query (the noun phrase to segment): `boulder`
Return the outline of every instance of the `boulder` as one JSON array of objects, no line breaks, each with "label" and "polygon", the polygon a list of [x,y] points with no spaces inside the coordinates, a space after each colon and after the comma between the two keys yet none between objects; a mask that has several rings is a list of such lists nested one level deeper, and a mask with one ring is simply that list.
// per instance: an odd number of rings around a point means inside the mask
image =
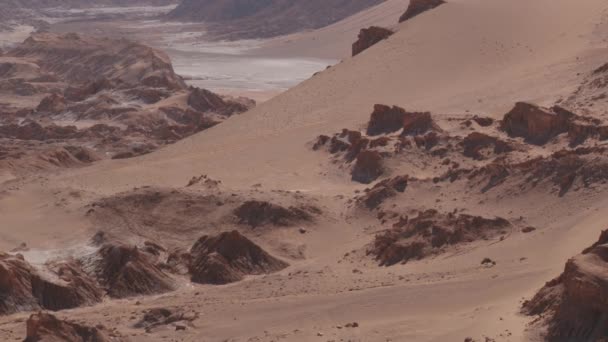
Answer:
[{"label": "boulder", "polygon": [[486,157],[483,151],[490,150],[496,155],[506,153],[512,151],[513,149],[509,144],[495,137],[490,136],[486,134],[477,132],[473,132],[463,139],[462,144],[464,148],[463,154],[468,157],[479,160],[483,159]]},{"label": "boulder", "polygon": [[152,332],[154,328],[167,325],[175,324],[179,322],[190,322],[198,318],[198,314],[187,314],[178,309],[155,308],[145,312],[141,320],[134,325],[135,328],[143,328],[147,332]]},{"label": "boulder", "polygon": [[380,104],[376,104],[370,118],[367,129],[367,134],[371,136],[396,132],[402,129],[407,112],[403,108],[396,106],[392,107]]},{"label": "boulder", "polygon": [[399,19],[400,23],[410,19],[429,10],[433,9],[445,3],[445,1],[441,0],[410,0],[409,6],[406,11]]},{"label": "boulder", "polygon": [[381,27],[376,26],[372,26],[368,28],[361,29],[357,41],[353,43],[352,48],[352,56],[355,56],[372,46],[385,39],[386,39],[395,33],[391,30]]},{"label": "boulder", "polygon": [[513,109],[504,116],[500,128],[512,137],[519,137],[524,138],[526,142],[537,145],[543,145],[553,138],[560,134],[568,132],[569,128],[569,123],[572,117],[569,113],[545,108],[532,104],[524,102],[518,102]]},{"label": "boulder", "polygon": [[403,125],[403,129],[402,136],[412,136],[421,135],[431,131],[440,131],[439,127],[436,124],[433,120],[429,112],[415,112],[411,113],[407,113],[404,118]]},{"label": "boulder", "polygon": [[398,176],[393,178],[384,180],[378,183],[357,200],[369,209],[375,209],[387,199],[396,196],[398,192],[404,192],[408,184],[409,176]]},{"label": "boulder", "polygon": [[101,324],[94,327],[87,326],[73,322],[61,320],[50,314],[43,312],[31,315],[26,324],[26,337],[24,342],[116,342],[126,341],[114,335],[111,339]]},{"label": "boulder", "polygon": [[236,231],[232,231],[213,236],[203,236],[195,243],[191,250],[192,260],[189,270],[193,282],[205,284],[225,284],[241,280],[246,275],[255,275],[272,273],[286,268],[288,264],[270,255],[257,245]]},{"label": "boulder", "polygon": [[384,173],[384,168],[382,156],[379,152],[370,150],[365,150],[358,154],[356,161],[351,174],[352,176],[352,180],[359,183],[368,184],[374,181]]}]

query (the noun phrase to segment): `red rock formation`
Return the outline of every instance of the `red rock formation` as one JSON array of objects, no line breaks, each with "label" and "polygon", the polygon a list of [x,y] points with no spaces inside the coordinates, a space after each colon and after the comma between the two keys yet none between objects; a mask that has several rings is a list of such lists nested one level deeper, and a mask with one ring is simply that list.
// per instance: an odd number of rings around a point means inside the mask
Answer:
[{"label": "red rock formation", "polygon": [[512,137],[522,137],[528,142],[533,144],[542,145],[546,143],[551,139],[560,134],[568,131],[569,125],[570,115],[563,112],[556,112],[536,105],[523,102],[518,102],[512,110],[505,115],[501,124],[501,129],[508,133]]},{"label": "red rock formation", "polygon": [[203,236],[195,243],[191,250],[192,260],[190,267],[191,280],[196,283],[209,284],[224,284],[239,281],[246,275],[254,275],[272,273],[284,269],[288,264],[270,255],[254,243],[236,231],[222,233],[216,236]]},{"label": "red rock formation", "polygon": [[445,1],[441,0],[410,0],[410,3],[405,13],[400,17],[399,21],[400,23],[410,19],[429,10],[433,9],[445,3]]},{"label": "red rock formation", "polygon": [[190,322],[198,318],[198,315],[187,314],[179,310],[172,310],[164,308],[155,308],[145,312],[143,318],[133,326],[136,328],[142,328],[146,330],[146,332],[152,332],[153,329],[160,326],[174,324],[180,322]]},{"label": "red rock formation", "polygon": [[358,182],[365,184],[368,184],[374,181],[384,173],[384,167],[381,154],[377,151],[365,150],[358,154],[356,161],[351,174],[352,176],[352,180]]},{"label": "red rock formation", "polygon": [[546,284],[531,300],[525,302],[523,306],[524,313],[531,315],[542,315],[548,326],[546,340],[551,342],[566,341],[600,341],[608,338],[608,278],[606,270],[608,270],[608,231],[603,231],[598,242],[583,251],[583,253],[569,260],[562,275]]},{"label": "red rock formation", "polygon": [[407,113],[404,118],[403,125],[403,129],[402,136],[409,135],[415,136],[424,134],[430,131],[440,131],[439,127],[435,123],[432,118],[430,112],[415,112],[413,113]]},{"label": "red rock formation", "polygon": [[154,259],[134,246],[127,246],[109,243],[102,246],[97,253],[83,260],[87,269],[98,281],[106,290],[111,297],[118,298],[123,298],[137,295],[154,294],[166,292],[170,291],[174,289],[174,283],[170,277],[157,267],[154,263]]},{"label": "red rock formation", "polygon": [[468,157],[480,160],[484,158],[484,150],[491,149],[494,154],[503,154],[512,151],[513,149],[509,144],[497,138],[478,132],[474,132],[465,137],[462,143],[464,148],[463,154]]},{"label": "red rock formation", "polygon": [[394,32],[388,29],[381,27],[376,26],[372,26],[368,28],[361,29],[357,41],[353,43],[352,48],[352,56],[355,56],[374,45],[383,40],[391,36]]},{"label": "red rock formation", "polygon": [[357,199],[360,203],[364,204],[368,209],[375,209],[387,199],[396,196],[398,192],[404,192],[407,186],[409,178],[408,176],[398,176],[393,178],[384,180],[378,183],[371,189],[364,194],[364,195]]},{"label": "red rock formation", "polygon": [[475,116],[472,120],[482,127],[488,127],[494,124],[494,119],[487,117],[483,117]]},{"label": "red rock formation", "polygon": [[10,50],[7,55],[11,57],[23,57],[36,60],[42,71],[54,74],[66,81],[73,83],[86,83],[91,81],[92,77],[99,78],[105,78],[120,84],[134,86],[143,85],[173,89],[185,89],[185,83],[179,76],[174,73],[169,57],[164,53],[144,45],[126,40],[114,40],[83,36],[72,33],[62,35],[51,33],[35,33],[21,44]]},{"label": "red rock formation", "polygon": [[50,270],[56,274],[60,281],[50,280],[43,276],[21,257],[0,253],[0,314],[8,314],[23,311],[35,310],[42,308],[50,310],[59,310],[94,304],[100,301],[103,295],[101,291],[89,277],[84,274],[77,264],[61,263],[50,266]]},{"label": "red rock formation", "polygon": [[72,322],[61,320],[51,314],[45,313],[38,313],[30,316],[27,322],[27,334],[24,342],[109,342],[111,341],[120,342],[125,340],[117,337],[110,338],[103,327],[99,325],[95,327],[91,327]]},{"label": "red rock formation", "polygon": [[286,208],[272,203],[261,201],[252,200],[244,203],[234,210],[234,214],[238,219],[240,224],[246,224],[254,228],[257,227],[269,224],[277,226],[288,226],[294,223],[304,221],[312,221],[313,217],[309,212],[310,208],[306,208],[307,210],[301,208],[293,207]]},{"label": "red rock formation", "polygon": [[469,242],[482,239],[487,239],[505,232],[511,225],[507,220],[501,218],[487,219],[479,216],[447,214],[441,214],[435,210],[428,210],[419,213],[417,217],[400,222],[385,232],[377,235],[369,252],[379,261],[381,266],[388,266],[414,259],[420,259],[426,256],[441,252],[444,247]]},{"label": "red rock formation", "polygon": [[381,134],[397,132],[404,127],[404,120],[407,114],[407,113],[404,109],[397,106],[390,107],[382,104],[376,104],[370,118],[367,129],[367,134],[372,136]]}]

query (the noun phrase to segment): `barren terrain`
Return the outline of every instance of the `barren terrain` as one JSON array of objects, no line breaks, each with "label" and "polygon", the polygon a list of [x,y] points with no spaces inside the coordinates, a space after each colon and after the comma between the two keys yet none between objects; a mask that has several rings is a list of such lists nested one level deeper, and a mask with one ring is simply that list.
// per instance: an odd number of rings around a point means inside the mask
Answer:
[{"label": "barren terrain", "polygon": [[[0,56],[10,67],[2,76],[28,90],[52,86],[61,89],[44,103],[48,89],[28,95],[1,95],[13,109],[41,104],[27,118],[38,121],[45,107],[61,113],[87,99],[70,100],[69,84],[91,90],[80,78],[93,72],[125,86],[111,86],[109,94],[121,99],[128,94],[168,93],[164,101],[138,104],[135,113],[109,121],[118,127],[168,103],[184,112],[170,125],[190,129],[187,112],[194,109],[198,119],[223,117],[220,124],[161,143],[148,153],[123,159],[102,158],[85,164],[41,168],[27,163],[0,164],[0,264],[0,340],[53,340],[58,334],[109,341],[599,341],[606,338],[606,225],[608,218],[607,96],[608,88],[608,3],[602,0],[453,0],[398,23],[406,3],[386,21],[368,21],[370,16],[399,4],[392,0],[326,28],[256,43],[250,54],[280,56],[296,51],[301,58],[333,56],[344,60],[238,115],[227,110],[249,101],[217,96],[188,86],[162,52],[137,44],[136,55],[117,53],[121,60],[94,59],[104,54],[75,55],[72,63],[48,63],[49,50],[36,45],[51,41],[119,49],[126,42],[102,40],[99,35],[117,36],[114,29],[97,22],[79,36],[42,34]],[[394,32],[379,39],[358,36],[365,48],[348,58],[360,28],[381,25]],[[16,145],[29,154],[40,147],[21,135],[4,138],[0,149]],[[56,24],[52,29],[59,32],[85,27],[79,21]],[[193,56],[169,51],[198,71]],[[25,122],[15,119],[14,127],[0,133],[14,135]],[[239,50],[243,46],[224,44],[211,47]],[[66,116],[47,115],[51,124]],[[314,45],[323,52],[306,54]],[[221,100],[222,106],[201,110]],[[135,28],[131,37],[145,37]],[[120,133],[118,139],[134,138]]]}]

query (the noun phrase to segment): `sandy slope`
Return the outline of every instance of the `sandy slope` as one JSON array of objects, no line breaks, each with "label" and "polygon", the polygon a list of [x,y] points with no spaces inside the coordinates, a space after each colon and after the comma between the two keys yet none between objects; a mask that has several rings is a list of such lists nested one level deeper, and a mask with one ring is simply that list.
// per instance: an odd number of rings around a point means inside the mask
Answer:
[{"label": "sandy slope", "polygon": [[257,52],[261,54],[273,54],[290,56],[295,54],[320,58],[345,58],[351,55],[351,45],[356,39],[360,29],[374,25],[392,28],[397,26],[398,18],[406,10],[409,0],[388,0],[329,26],[312,31],[299,33],[275,38],[268,41]]},{"label": "sandy slope", "polygon": [[[472,112],[499,118],[518,100],[527,100],[550,104],[561,96],[570,93],[578,82],[577,72],[588,72],[601,64],[601,46],[598,42],[608,31],[602,21],[606,5],[598,0],[575,4],[566,0],[526,2],[463,0],[453,2],[421,17],[403,24],[399,33],[356,58],[348,60],[222,126],[185,140],[158,153],[143,158],[137,163],[112,163],[85,170],[81,181],[98,186],[125,186],[157,182],[179,185],[194,174],[204,172],[240,185],[250,185],[258,182],[287,189],[330,190],[325,183],[334,184],[334,180],[318,178],[319,165],[315,155],[306,144],[322,133],[331,133],[346,127],[358,127],[367,121],[375,103],[396,104],[408,109],[448,113]],[[226,170],[248,170],[248,172],[226,172]]]},{"label": "sandy slope", "polygon": [[[64,315],[115,326],[137,341],[161,341],[165,335],[185,341],[334,341],[459,341],[470,335],[478,339],[485,335],[500,341],[526,341],[532,339],[524,330],[528,319],[517,314],[521,299],[530,296],[547,280],[559,273],[565,260],[593,242],[608,217],[608,200],[602,190],[568,194],[564,199],[537,190],[520,197],[481,197],[456,188],[409,188],[405,200],[431,206],[439,196],[457,200],[439,205],[446,211],[460,206],[479,214],[525,217],[542,230],[530,235],[516,235],[501,242],[489,240],[450,254],[387,269],[378,267],[366,257],[337,262],[345,253],[368,244],[375,228],[364,220],[350,220],[332,195],[349,195],[359,188],[338,172],[329,172],[326,158],[310,150],[309,143],[320,133],[330,134],[346,127],[357,128],[367,121],[374,103],[396,104],[407,108],[446,113],[476,113],[499,118],[519,99],[549,104],[573,90],[583,74],[602,64],[603,40],[608,36],[607,17],[608,4],[602,0],[571,1],[567,0],[454,0],[440,8],[401,25],[397,34],[353,59],[349,59],[251,111],[205,132],[149,155],[134,160],[103,162],[91,167],[49,177],[53,188],[71,188],[105,196],[141,185],[183,186],[193,175],[209,174],[234,189],[245,189],[258,182],[266,189],[299,190],[317,198],[330,216],[303,238],[288,232],[259,236],[270,241],[280,238],[309,247],[306,260],[294,261],[291,267],[279,273],[223,287],[190,287],[156,298],[141,299],[141,307],[132,300],[69,312]],[[157,334],[145,334],[130,328],[129,318],[147,307],[179,306],[202,313],[196,328],[179,334],[168,330]],[[0,320],[7,338],[23,337],[22,315]],[[52,196],[52,191],[32,184],[8,191],[34,197],[40,190]],[[499,263],[492,269],[481,268],[478,262],[488,256]],[[336,329],[352,320],[360,323],[360,329]],[[12,222],[29,228],[37,223],[16,217]],[[67,225],[84,235],[85,226]],[[42,206],[32,205],[34,213],[44,213]],[[305,276],[289,274],[308,270]],[[362,270],[361,274],[351,272],[355,268]]]}]

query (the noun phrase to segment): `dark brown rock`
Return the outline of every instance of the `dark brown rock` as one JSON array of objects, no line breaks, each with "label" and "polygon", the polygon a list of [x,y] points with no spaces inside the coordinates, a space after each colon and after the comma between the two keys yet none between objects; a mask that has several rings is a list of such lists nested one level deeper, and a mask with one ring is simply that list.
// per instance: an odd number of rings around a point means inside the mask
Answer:
[{"label": "dark brown rock", "polygon": [[538,145],[543,145],[556,136],[568,132],[569,126],[570,116],[562,112],[556,112],[533,104],[522,102],[518,102],[512,110],[505,115],[501,124],[501,129],[512,137],[523,137],[527,142]]},{"label": "dark brown rock", "polygon": [[361,30],[358,36],[358,40],[352,45],[352,56],[355,56],[372,46],[385,39],[391,36],[394,32],[388,29],[382,27],[374,26],[370,26],[372,27],[361,29]]},{"label": "dark brown rock", "polygon": [[420,259],[441,252],[445,247],[458,244],[471,242],[477,240],[490,238],[501,233],[512,225],[507,220],[500,218],[489,219],[477,216],[448,214],[441,214],[435,210],[428,210],[419,213],[417,217],[400,222],[391,229],[377,235],[369,253],[375,256],[381,266],[388,266],[414,259]]},{"label": "dark brown rock", "polygon": [[246,111],[251,108],[244,104],[234,101],[226,100],[218,95],[206,89],[195,88],[191,88],[187,101],[188,105],[197,111],[205,113],[210,112],[228,116]]},{"label": "dark brown rock", "polygon": [[98,281],[106,290],[111,297],[118,298],[122,298],[139,295],[156,294],[170,291],[174,289],[174,283],[172,279],[154,264],[154,259],[134,246],[128,246],[117,244],[108,243],[101,246],[98,252],[84,259],[85,267]]},{"label": "dark brown rock", "polygon": [[525,302],[523,306],[523,312],[529,315],[541,315],[548,326],[546,340],[551,342],[566,341],[598,341],[608,338],[608,280],[606,273],[608,266],[608,231],[603,231],[601,235],[599,241],[567,262],[564,272],[557,278],[549,282],[530,300]]},{"label": "dark brown rock", "polygon": [[77,263],[59,263],[48,266],[50,272],[55,273],[59,280],[51,280],[44,276],[21,257],[0,253],[0,314],[9,314],[21,311],[29,311],[43,308],[56,311],[94,304],[101,301],[103,293],[96,283],[83,272]]},{"label": "dark brown rock", "polygon": [[439,127],[435,123],[432,118],[430,112],[415,112],[411,113],[407,113],[404,118],[403,125],[403,129],[402,136],[410,135],[411,136],[421,135],[426,133],[430,131],[440,131]]},{"label": "dark brown rock", "polygon": [[123,339],[115,336],[110,338],[102,326],[92,327],[86,326],[76,323],[58,319],[57,317],[47,313],[38,313],[30,316],[27,322],[27,334],[24,342],[106,342],[115,341],[117,342],[124,341]]},{"label": "dark brown rock", "polygon": [[192,260],[190,267],[191,281],[206,284],[224,284],[239,281],[246,275],[256,275],[276,272],[288,266],[288,264],[273,257],[237,231],[222,233],[216,236],[203,236],[195,243],[191,250]]},{"label": "dark brown rock", "polygon": [[427,11],[435,8],[445,3],[445,1],[441,0],[410,0],[410,3],[405,13],[400,17],[399,21],[400,23],[410,19]]},{"label": "dark brown rock", "polygon": [[309,209],[313,209],[312,211],[318,211],[313,208],[298,208],[294,206],[287,208],[269,202],[252,200],[244,203],[234,210],[234,214],[238,219],[240,224],[246,224],[254,228],[268,224],[279,226],[288,226],[298,222],[307,221],[312,221],[313,219]]},{"label": "dark brown rock", "polygon": [[474,132],[465,137],[462,143],[464,148],[463,154],[468,157],[480,160],[485,158],[484,151],[490,149],[495,155],[506,153],[512,151],[513,149],[509,144],[497,138],[478,132]]},{"label": "dark brown rock", "polygon": [[370,118],[367,129],[367,134],[371,136],[376,135],[396,132],[402,129],[404,124],[404,120],[407,113],[404,109],[397,106],[392,107],[380,104],[376,104]]},{"label": "dark brown rock", "polygon": [[[141,320],[134,325],[135,328],[142,328],[146,330],[146,332],[151,332],[155,328],[160,326],[173,324],[181,322],[191,322],[199,316],[196,314],[187,314],[178,309],[155,308],[153,309],[147,310]],[[182,326],[175,326],[177,328]]]},{"label": "dark brown rock", "polygon": [[407,186],[409,178],[408,176],[398,176],[393,178],[384,180],[378,183],[364,195],[358,199],[359,202],[364,204],[367,209],[375,209],[387,199],[396,196],[398,192],[404,192]]},{"label": "dark brown rock", "polygon": [[365,150],[358,154],[355,164],[352,171],[352,180],[360,183],[367,184],[371,183],[379,177],[384,173],[384,167],[381,154],[377,151]]}]

